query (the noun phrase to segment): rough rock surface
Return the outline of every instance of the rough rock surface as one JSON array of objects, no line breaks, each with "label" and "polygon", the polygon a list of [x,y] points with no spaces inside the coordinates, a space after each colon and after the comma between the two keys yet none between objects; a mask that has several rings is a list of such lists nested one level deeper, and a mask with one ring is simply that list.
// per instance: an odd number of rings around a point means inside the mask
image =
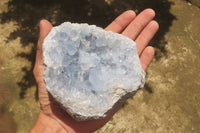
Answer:
[{"label": "rough rock surface", "polygon": [[93,25],[83,24],[74,24],[66,22],[58,26],[53,28],[44,41],[43,46],[43,61],[45,69],[44,70],[44,78],[47,89],[50,93],[72,117],[79,121],[91,119],[96,119],[105,117],[109,112],[121,102],[134,95],[136,91],[144,85],[145,81],[145,73],[142,68],[139,59],[135,42],[124,36],[110,31],[106,31]]}]

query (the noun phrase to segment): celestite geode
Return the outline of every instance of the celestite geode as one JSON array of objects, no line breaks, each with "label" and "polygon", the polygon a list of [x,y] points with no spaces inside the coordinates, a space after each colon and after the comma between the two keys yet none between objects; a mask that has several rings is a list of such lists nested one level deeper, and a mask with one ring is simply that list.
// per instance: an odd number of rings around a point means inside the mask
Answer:
[{"label": "celestite geode", "polygon": [[136,43],[127,37],[110,31],[106,31],[93,25],[65,22],[59,26],[53,28],[44,40],[43,46],[44,80],[48,91],[72,117],[79,121],[91,119],[96,119],[105,117],[110,111],[120,103],[124,101],[128,98],[134,95],[136,91],[144,85],[145,81],[145,73],[142,68],[140,62],[137,52]]}]

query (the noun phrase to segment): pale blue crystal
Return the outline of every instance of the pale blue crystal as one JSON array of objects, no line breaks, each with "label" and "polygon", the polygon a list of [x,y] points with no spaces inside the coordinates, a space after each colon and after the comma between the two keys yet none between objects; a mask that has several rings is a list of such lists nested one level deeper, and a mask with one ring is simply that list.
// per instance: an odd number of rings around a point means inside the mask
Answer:
[{"label": "pale blue crystal", "polygon": [[44,80],[48,91],[63,107],[71,116],[78,120],[83,120],[103,118],[115,107],[121,102],[134,95],[136,91],[144,85],[145,81],[145,73],[142,68],[139,59],[135,42],[124,36],[110,31],[106,31],[93,25],[83,24],[74,24],[67,22],[59,26],[52,28],[51,32],[47,36],[44,41],[43,46]]}]

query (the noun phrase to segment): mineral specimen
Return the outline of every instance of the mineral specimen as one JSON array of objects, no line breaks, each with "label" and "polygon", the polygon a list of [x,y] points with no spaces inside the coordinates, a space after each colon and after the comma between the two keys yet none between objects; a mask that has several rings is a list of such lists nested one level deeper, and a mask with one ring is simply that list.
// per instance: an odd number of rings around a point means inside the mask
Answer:
[{"label": "mineral specimen", "polygon": [[145,81],[145,73],[142,68],[139,59],[135,42],[123,35],[104,30],[93,25],[65,22],[59,26],[53,28],[44,40],[43,46],[44,80],[48,91],[74,119],[80,121],[92,119],[96,119],[106,117],[108,113],[120,103],[124,101],[128,98],[134,95],[136,91],[144,85]]}]

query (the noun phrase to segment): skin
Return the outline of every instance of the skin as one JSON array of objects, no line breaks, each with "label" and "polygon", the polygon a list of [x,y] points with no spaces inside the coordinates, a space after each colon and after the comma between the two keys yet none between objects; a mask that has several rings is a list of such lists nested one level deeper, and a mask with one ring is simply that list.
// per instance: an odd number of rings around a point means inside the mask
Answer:
[{"label": "skin", "polygon": [[[38,42],[37,50],[36,61],[34,69],[34,75],[39,89],[38,92],[40,105],[41,109],[39,114],[38,119],[34,126],[29,133],[36,133],[34,132],[40,133],[40,132],[44,133],[48,132],[55,133],[90,133],[95,131],[101,127],[107,122],[108,122],[115,113],[121,106],[116,107],[106,118],[102,119],[94,120],[90,120],[82,122],[78,122],[71,118],[58,104],[51,96],[46,90],[45,85],[43,78],[43,72],[44,66],[43,68],[42,49],[42,44],[44,39],[53,27],[49,21],[45,20],[40,20],[40,34]],[[108,30],[118,33],[120,33],[134,40],[137,44],[138,53],[143,69],[146,71],[153,58],[155,52],[153,47],[147,46],[148,44],[154,36],[157,31],[159,27],[158,23],[152,19],[155,17],[155,12],[151,9],[146,9],[136,16],[135,11],[129,10],[123,13],[118,17],[110,24],[104,30],[110,31]]]}]

